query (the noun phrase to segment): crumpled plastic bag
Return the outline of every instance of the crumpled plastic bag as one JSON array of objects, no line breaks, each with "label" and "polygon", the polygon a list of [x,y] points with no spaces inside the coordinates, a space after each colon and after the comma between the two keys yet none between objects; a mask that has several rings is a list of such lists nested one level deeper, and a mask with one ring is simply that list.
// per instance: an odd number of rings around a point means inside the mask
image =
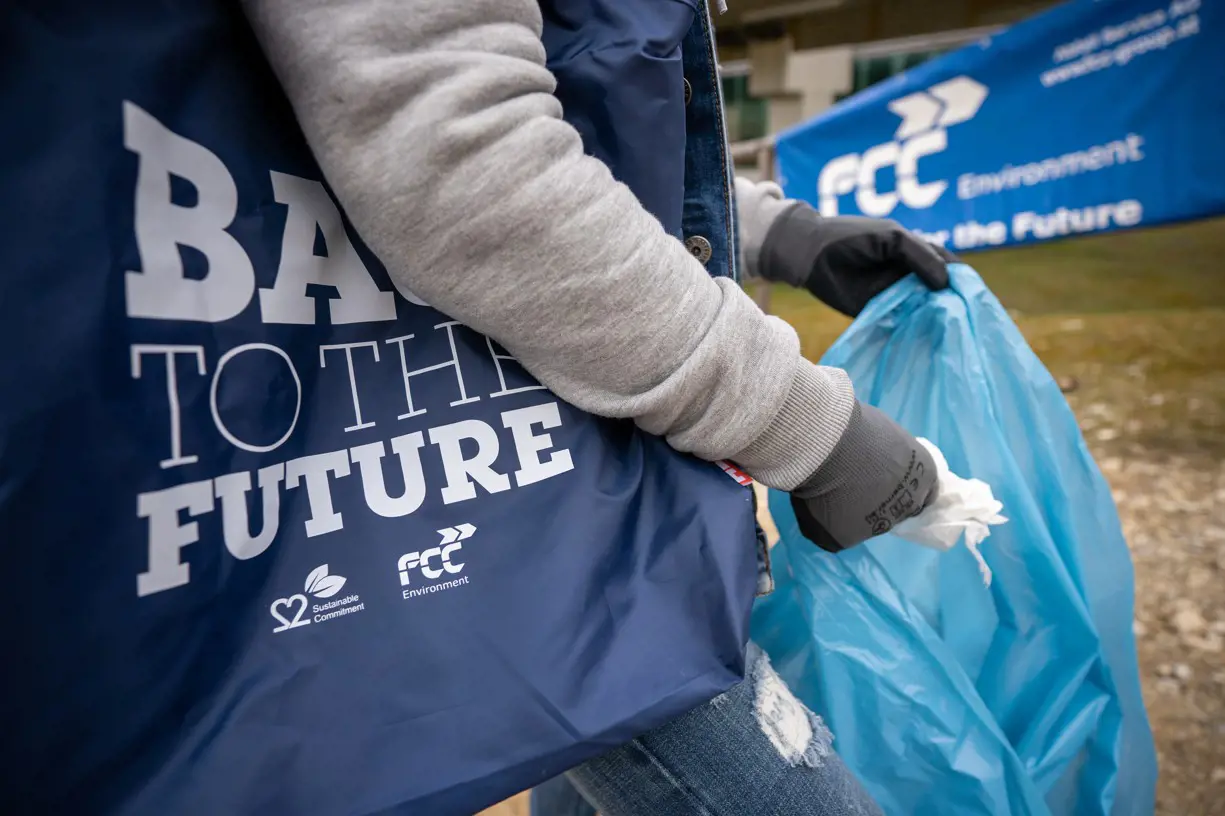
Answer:
[{"label": "crumpled plastic bag", "polygon": [[1142,699],[1132,625],[1134,585],[1131,562],[1108,486],[1086,449],[1077,424],[1058,387],[975,272],[961,264],[950,266],[951,289],[934,294],[910,277],[875,298],[822,361],[849,371],[858,395],[939,447],[953,472],[988,483],[1009,517],[981,547],[995,578],[988,589],[968,548],[939,552],[889,535],[837,556],[825,553],[801,537],[786,494],[771,493],[770,510],[781,537],[772,554],[777,590],[755,607],[752,634],[796,693],[828,722],[839,753],[890,816],[946,816],[950,814],[1150,816],[1154,808],[1157,761]]},{"label": "crumpled plastic bag", "polygon": [[1001,514],[1003,506],[994,496],[989,485],[978,479],[966,479],[952,473],[942,452],[927,439],[920,437],[916,440],[930,453],[936,465],[938,490],[936,499],[919,514],[904,521],[892,528],[892,534],[909,541],[941,551],[951,550],[960,541],[964,543],[976,560],[985,585],[990,586],[992,573],[980,551],[980,545],[990,534],[990,526],[1006,523],[1007,518]]}]

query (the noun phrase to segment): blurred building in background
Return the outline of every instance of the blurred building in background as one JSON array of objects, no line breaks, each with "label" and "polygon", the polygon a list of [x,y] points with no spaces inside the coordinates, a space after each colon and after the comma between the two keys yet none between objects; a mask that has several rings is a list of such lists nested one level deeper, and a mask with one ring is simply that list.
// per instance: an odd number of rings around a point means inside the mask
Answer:
[{"label": "blurred building in background", "polygon": [[727,12],[717,17],[717,35],[730,140],[737,143],[770,135],[815,116],[842,98],[1056,4],[1051,0],[929,0],[732,0]]}]

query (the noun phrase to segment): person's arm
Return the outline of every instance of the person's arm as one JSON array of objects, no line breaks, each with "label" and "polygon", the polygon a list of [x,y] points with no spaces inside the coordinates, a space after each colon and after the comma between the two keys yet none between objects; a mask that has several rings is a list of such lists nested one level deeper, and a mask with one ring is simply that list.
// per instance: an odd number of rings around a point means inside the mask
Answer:
[{"label": "person's arm", "polygon": [[[248,17],[291,102],[311,149],[355,228],[394,276],[436,308],[500,342],[537,378],[564,399],[595,414],[629,418],[677,448],[709,460],[731,459],[765,485],[788,490],[810,480],[842,440],[856,412],[852,387],[844,371],[815,366],[801,357],[796,333],[785,322],[764,315],[731,280],[714,280],[602,164],[584,153],[578,132],[563,121],[541,40],[542,20],[535,0],[245,0]],[[874,493],[893,489],[875,476],[859,486]]]},{"label": "person's arm", "polygon": [[599,415],[632,418],[644,429],[705,459],[732,459],[765,484],[790,489],[808,477],[835,447],[851,415],[854,395],[845,374],[805,362],[792,328],[764,314],[730,281],[715,281],[598,160],[585,155],[578,132],[563,121],[541,39],[542,20],[535,0],[247,0],[248,16],[291,102],[317,160],[354,226],[392,274],[437,309],[502,343],[533,375],[567,401]]},{"label": "person's arm", "polygon": [[[735,178],[742,268],[748,276],[805,289],[827,305],[853,317],[876,295],[912,271],[932,290],[948,287],[947,264],[956,257],[925,242],[892,221],[854,217],[823,217],[805,202],[787,198],[778,184]],[[837,553],[871,536],[887,533],[893,526],[921,512],[935,500],[938,492],[937,469],[927,450],[879,409],[857,403],[847,429],[835,449],[814,475],[793,490],[791,503],[801,532],[824,549]],[[881,491],[881,485],[894,485],[891,491]]]}]

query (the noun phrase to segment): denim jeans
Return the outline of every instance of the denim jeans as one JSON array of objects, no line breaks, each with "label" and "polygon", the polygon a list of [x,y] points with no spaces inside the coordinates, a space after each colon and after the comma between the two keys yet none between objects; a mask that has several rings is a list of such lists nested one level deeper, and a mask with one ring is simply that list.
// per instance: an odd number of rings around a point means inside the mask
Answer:
[{"label": "denim jeans", "polygon": [[783,684],[760,649],[750,643],[748,680],[715,700],[615,750],[538,787],[532,794],[531,816],[671,816],[881,816],[881,811],[832,749],[833,738],[820,719],[805,708]]}]

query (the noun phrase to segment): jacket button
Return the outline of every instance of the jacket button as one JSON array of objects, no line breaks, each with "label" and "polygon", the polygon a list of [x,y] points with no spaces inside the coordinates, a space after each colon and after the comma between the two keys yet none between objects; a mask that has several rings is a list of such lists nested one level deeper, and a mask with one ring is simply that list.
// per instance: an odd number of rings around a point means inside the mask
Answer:
[{"label": "jacket button", "polygon": [[690,83],[687,79],[683,79],[684,87],[684,102],[687,106],[689,104],[692,98],[692,87]]},{"label": "jacket button", "polygon": [[699,236],[693,236],[686,239],[684,243],[689,252],[701,263],[705,265],[711,258],[713,253],[712,246],[706,238]]}]

